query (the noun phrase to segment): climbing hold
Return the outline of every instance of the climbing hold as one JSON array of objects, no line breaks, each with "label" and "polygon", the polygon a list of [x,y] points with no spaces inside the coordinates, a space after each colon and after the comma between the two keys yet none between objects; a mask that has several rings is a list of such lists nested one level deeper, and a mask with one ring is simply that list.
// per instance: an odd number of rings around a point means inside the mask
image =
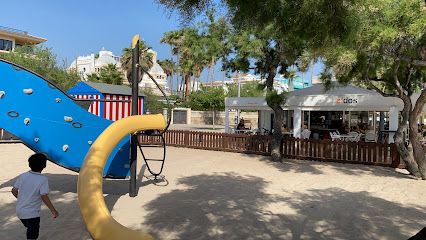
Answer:
[{"label": "climbing hold", "polygon": [[6,114],[10,117],[11,117],[15,118],[19,116],[19,113],[15,111],[10,111]]},{"label": "climbing hold", "polygon": [[60,98],[56,98],[56,102],[59,103],[61,102],[61,99]]},{"label": "climbing hold", "polygon": [[69,147],[67,144],[65,146],[64,144],[62,148],[63,150],[65,153],[69,148]]},{"label": "climbing hold", "polygon": [[92,145],[92,141],[88,141],[88,144],[91,145]]},{"label": "climbing hold", "polygon": [[5,92],[4,91],[0,91],[0,98],[3,99],[5,95]]},{"label": "climbing hold", "polygon": [[29,118],[25,118],[24,121],[25,125],[29,125],[30,121],[30,119]]},{"label": "climbing hold", "polygon": [[19,71],[24,70],[16,66],[12,65],[11,65],[14,70]]},{"label": "climbing hold", "polygon": [[73,118],[72,117],[64,116],[64,120],[68,122],[72,122],[73,120]]},{"label": "climbing hold", "polygon": [[121,148],[119,148],[119,152],[123,152],[123,149]]},{"label": "climbing hold", "polygon": [[34,138],[34,141],[37,143],[39,140],[39,138]]},{"label": "climbing hold", "polygon": [[49,88],[54,89],[56,89],[56,87],[52,84],[48,82],[47,84]]},{"label": "climbing hold", "polygon": [[33,93],[33,89],[23,89],[24,93],[30,95]]}]

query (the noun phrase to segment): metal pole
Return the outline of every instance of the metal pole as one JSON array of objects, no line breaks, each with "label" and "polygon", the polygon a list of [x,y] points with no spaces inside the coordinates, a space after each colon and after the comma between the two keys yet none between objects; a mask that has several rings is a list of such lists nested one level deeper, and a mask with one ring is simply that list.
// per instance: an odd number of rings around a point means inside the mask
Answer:
[{"label": "metal pole", "polygon": [[380,115],[378,116],[380,116],[379,121],[378,141],[381,143],[385,142],[384,141],[383,132],[385,128],[384,127],[384,112],[382,111],[380,111]]},{"label": "metal pole", "polygon": [[[237,82],[238,86],[237,84],[238,90],[238,98],[240,98],[240,88],[241,88],[239,76],[239,71],[237,71],[236,75],[238,83]],[[238,109],[237,110],[237,124],[239,124],[240,118],[240,111],[242,110]]]},{"label": "metal pole", "polygon": [[[139,62],[139,35],[133,36],[132,45],[132,101],[131,105],[132,111],[132,115],[138,115],[138,97],[139,93],[138,84],[138,70],[137,66]],[[137,197],[136,182],[137,155],[138,142],[137,135],[133,134],[131,135],[130,160],[130,170],[129,197]]]}]

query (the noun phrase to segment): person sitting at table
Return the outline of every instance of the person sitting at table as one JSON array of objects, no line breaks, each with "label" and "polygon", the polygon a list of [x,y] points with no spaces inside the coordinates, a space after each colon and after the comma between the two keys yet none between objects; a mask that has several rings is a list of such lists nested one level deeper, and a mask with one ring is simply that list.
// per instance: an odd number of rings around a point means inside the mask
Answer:
[{"label": "person sitting at table", "polygon": [[338,130],[340,134],[345,134],[349,132],[350,132],[350,130],[349,125],[348,127],[345,121],[342,121],[342,122],[341,126]]},{"label": "person sitting at table", "polygon": [[365,129],[365,133],[372,132],[374,133],[374,129],[373,131],[370,125],[367,125]]},{"label": "person sitting at table", "polygon": [[290,132],[290,127],[288,127],[284,124],[282,124],[281,129],[282,133],[285,133]]},{"label": "person sitting at table", "polygon": [[309,132],[310,132],[308,129],[307,125],[303,125],[303,130],[301,134],[301,136],[303,139],[308,137],[306,137],[308,133]]},{"label": "person sitting at table", "polygon": [[355,127],[354,131],[360,134],[364,134],[365,132],[359,124],[358,123]]},{"label": "person sitting at table", "polygon": [[238,130],[245,129],[244,120],[245,119],[241,118],[239,124],[238,123],[237,128]]}]

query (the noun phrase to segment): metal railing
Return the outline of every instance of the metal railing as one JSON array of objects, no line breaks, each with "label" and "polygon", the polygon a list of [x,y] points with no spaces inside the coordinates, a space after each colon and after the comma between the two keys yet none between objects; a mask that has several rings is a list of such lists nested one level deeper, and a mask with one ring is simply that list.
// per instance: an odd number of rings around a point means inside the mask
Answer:
[{"label": "metal railing", "polygon": [[20,30],[7,27],[1,26],[0,25],[0,30],[3,30],[11,32],[23,34],[27,35],[29,33],[26,31]]}]

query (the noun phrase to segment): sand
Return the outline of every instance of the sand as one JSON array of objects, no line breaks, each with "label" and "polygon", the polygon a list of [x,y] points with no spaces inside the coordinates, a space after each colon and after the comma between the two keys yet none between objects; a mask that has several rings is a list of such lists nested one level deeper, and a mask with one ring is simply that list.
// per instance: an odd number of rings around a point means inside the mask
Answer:
[{"label": "sand", "polygon": [[[138,181],[139,189],[138,196],[132,199],[128,195],[128,180],[105,180],[103,188],[106,203],[114,218],[122,224],[130,228],[148,233],[158,239],[239,239],[406,239],[426,226],[426,181],[415,180],[404,170],[380,167],[295,160],[287,160],[283,163],[275,163],[268,161],[268,157],[242,154],[168,147],[167,158],[163,173],[166,180],[157,183],[140,175]],[[91,238],[85,227],[79,211],[76,188],[78,175],[49,162],[43,174],[50,180],[50,197],[60,214],[59,219],[53,219],[48,208],[42,206],[40,239],[52,239],[83,240]],[[10,191],[19,174],[28,170],[27,159],[33,152],[21,144],[0,144],[1,171],[0,182],[0,240],[25,239],[25,230],[15,214],[15,200]],[[139,172],[149,176],[143,165],[143,161],[138,161]],[[151,148],[149,153],[153,157],[160,154]]]}]

